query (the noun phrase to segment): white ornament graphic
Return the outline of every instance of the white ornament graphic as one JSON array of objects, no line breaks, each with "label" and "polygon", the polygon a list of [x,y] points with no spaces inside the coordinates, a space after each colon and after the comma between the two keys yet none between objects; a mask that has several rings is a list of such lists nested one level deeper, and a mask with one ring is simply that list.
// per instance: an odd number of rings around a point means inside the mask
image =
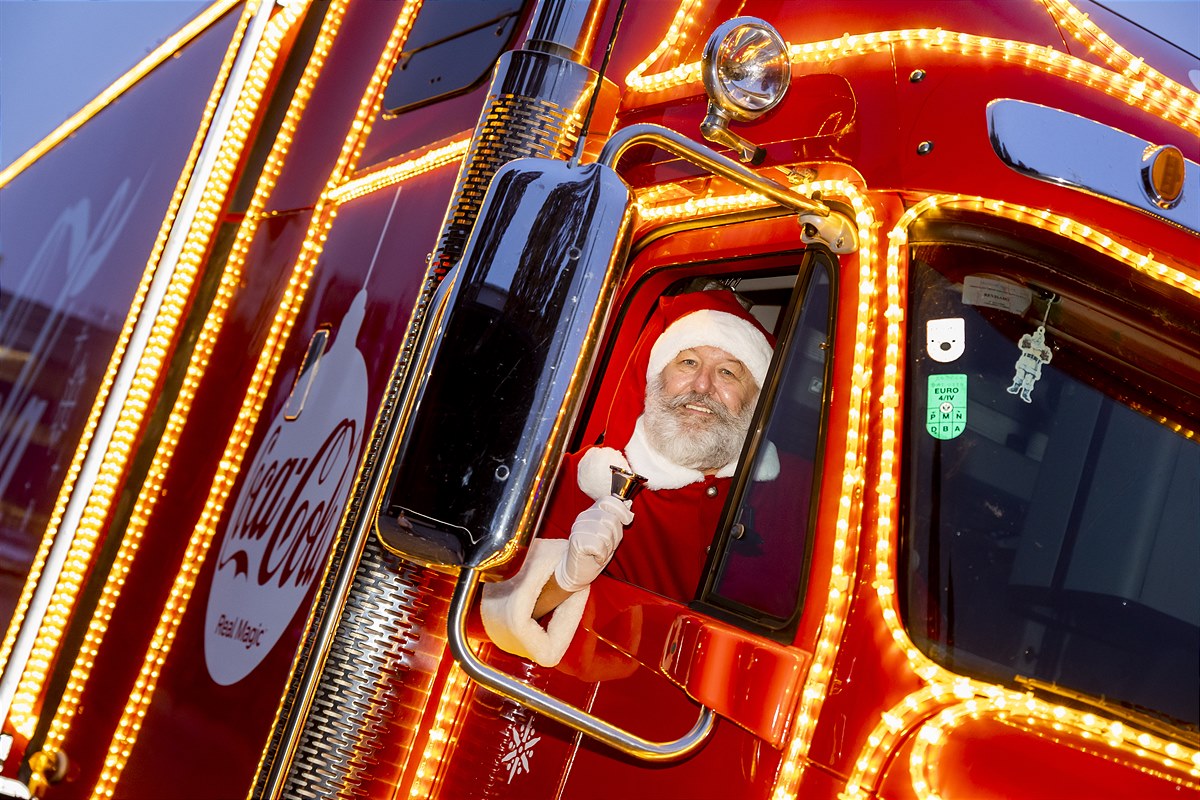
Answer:
[{"label": "white ornament graphic", "polygon": [[219,685],[230,685],[243,679],[260,664],[289,625],[322,568],[351,489],[363,441],[367,391],[367,370],[355,342],[364,317],[367,293],[360,290],[342,321],[330,350],[320,358],[300,416],[289,421],[282,409],[273,421],[248,470],[225,527],[209,594],[204,639],[205,659],[210,676]]},{"label": "white ornament graphic", "polygon": [[524,726],[519,729],[509,729],[509,734],[511,741],[509,750],[502,758],[502,762],[507,763],[509,772],[507,782],[510,783],[515,776],[525,772],[531,772],[529,760],[532,755],[533,748],[540,740],[540,736],[535,736],[532,719],[527,719]]}]

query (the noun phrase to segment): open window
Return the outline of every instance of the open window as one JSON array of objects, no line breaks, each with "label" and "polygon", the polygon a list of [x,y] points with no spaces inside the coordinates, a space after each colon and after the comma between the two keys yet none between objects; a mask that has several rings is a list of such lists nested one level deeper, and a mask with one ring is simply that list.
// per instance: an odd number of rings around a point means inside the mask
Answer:
[{"label": "open window", "polygon": [[914,234],[911,263],[900,595],[905,623],[916,646],[947,668],[983,679],[1088,699],[1135,718],[1196,730],[1200,719],[1200,580],[1200,343],[1200,332],[1177,292],[1085,248],[1036,231],[1008,231],[964,217],[932,224]]},{"label": "open window", "polygon": [[[707,551],[692,554],[704,562],[699,584],[684,590],[694,609],[757,634],[789,642],[800,618],[815,512],[831,360],[836,260],[826,249],[815,248],[735,265],[725,262],[661,268],[629,297],[620,314],[610,350],[606,353],[581,435],[572,450],[597,442],[626,360],[646,316],[660,297],[716,288],[731,288],[777,341],[773,366],[758,398],[757,409],[723,508],[692,541],[703,541]],[[687,276],[670,280],[671,272],[682,272]]]}]

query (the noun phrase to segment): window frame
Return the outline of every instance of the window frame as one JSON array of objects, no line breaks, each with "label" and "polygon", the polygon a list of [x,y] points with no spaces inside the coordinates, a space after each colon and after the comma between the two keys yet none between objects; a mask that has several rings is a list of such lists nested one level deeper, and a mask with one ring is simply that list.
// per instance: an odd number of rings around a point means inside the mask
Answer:
[{"label": "window frame", "polygon": [[[824,246],[814,245],[803,251],[792,295],[782,317],[781,337],[777,343],[765,386],[761,389],[758,405],[709,551],[701,584],[697,589],[691,608],[748,631],[779,642],[790,643],[794,637],[805,607],[814,546],[825,451],[828,436],[839,290],[839,259]],[[798,325],[818,272],[814,262],[822,260],[829,281],[824,366],[812,473],[808,487],[809,497],[800,570],[796,580],[794,605],[789,616],[781,618],[721,595],[718,590],[725,556],[733,540],[732,530],[752,485],[750,465],[767,442],[765,433],[777,407],[785,367],[797,342]]]}]

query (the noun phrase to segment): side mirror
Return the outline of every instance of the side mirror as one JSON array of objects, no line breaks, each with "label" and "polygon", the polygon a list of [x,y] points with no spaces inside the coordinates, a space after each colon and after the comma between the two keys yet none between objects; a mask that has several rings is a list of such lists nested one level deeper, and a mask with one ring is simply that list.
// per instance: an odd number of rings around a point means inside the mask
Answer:
[{"label": "side mirror", "polygon": [[581,166],[553,160],[521,159],[503,166],[493,179],[461,261],[443,281],[442,308],[432,310],[435,327],[398,416],[399,444],[375,521],[377,534],[385,549],[431,567],[452,571],[464,568],[491,570],[507,562],[531,537],[551,488],[614,296],[617,277],[628,251],[633,205],[629,189],[612,168],[596,163]]}]

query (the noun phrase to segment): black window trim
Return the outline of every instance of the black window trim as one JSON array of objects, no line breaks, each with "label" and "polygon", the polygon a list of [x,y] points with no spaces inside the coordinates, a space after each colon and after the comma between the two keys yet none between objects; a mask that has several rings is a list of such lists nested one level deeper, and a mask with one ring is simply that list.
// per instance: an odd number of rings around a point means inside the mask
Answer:
[{"label": "black window trim", "polygon": [[[797,276],[797,281],[784,318],[783,337],[777,344],[768,375],[768,385],[762,388],[758,407],[739,462],[742,466],[736,473],[711,546],[702,579],[690,608],[769,639],[790,644],[802,618],[810,575],[825,451],[827,441],[834,361],[833,344],[836,327],[839,290],[839,259],[824,246],[815,245],[804,251]],[[774,617],[754,608],[721,596],[716,589],[721,563],[729,544],[734,521],[750,483],[746,465],[752,463],[765,439],[763,433],[774,411],[781,382],[782,367],[795,342],[796,328],[815,275],[814,263],[818,258],[824,261],[829,280],[829,312],[826,331],[829,354],[825,361],[819,423],[812,477],[809,488],[810,497],[801,570],[798,579],[796,600],[791,614],[785,618]]]}]

